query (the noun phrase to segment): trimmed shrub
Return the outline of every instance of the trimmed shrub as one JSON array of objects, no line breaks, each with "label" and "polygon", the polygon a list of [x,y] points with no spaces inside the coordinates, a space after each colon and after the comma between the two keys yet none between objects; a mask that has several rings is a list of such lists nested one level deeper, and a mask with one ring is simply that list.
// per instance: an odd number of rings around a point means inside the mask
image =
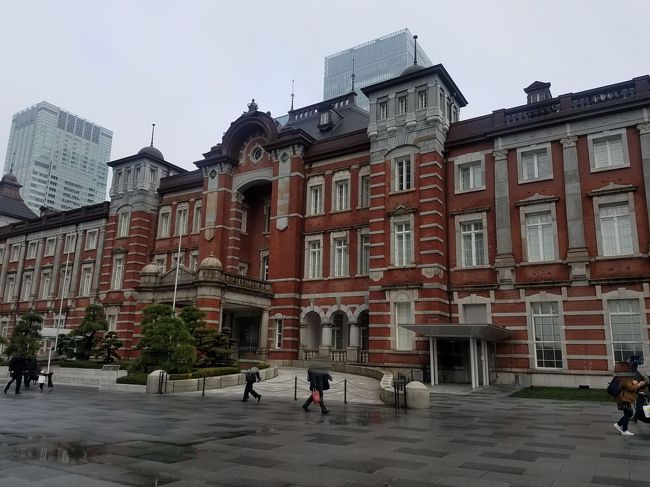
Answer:
[{"label": "trimmed shrub", "polygon": [[212,377],[233,374],[239,373],[241,371],[236,367],[214,367],[212,368],[204,368],[196,370],[191,373],[181,374],[170,374],[169,377],[170,380],[197,379],[195,378]]},{"label": "trimmed shrub", "polygon": [[117,378],[116,383],[121,384],[128,384],[143,385],[147,384],[148,373],[137,373],[133,374],[124,376]]}]

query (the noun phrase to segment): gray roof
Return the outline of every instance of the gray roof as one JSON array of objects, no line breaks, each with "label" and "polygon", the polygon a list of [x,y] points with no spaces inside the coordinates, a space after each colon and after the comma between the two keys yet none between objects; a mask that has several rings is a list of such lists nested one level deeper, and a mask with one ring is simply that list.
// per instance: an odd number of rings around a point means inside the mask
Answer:
[{"label": "gray roof", "polygon": [[0,181],[0,215],[16,218],[22,220],[32,219],[38,217],[35,213],[27,207],[20,195],[19,189],[22,187],[18,182],[15,176],[11,173],[6,173]]}]

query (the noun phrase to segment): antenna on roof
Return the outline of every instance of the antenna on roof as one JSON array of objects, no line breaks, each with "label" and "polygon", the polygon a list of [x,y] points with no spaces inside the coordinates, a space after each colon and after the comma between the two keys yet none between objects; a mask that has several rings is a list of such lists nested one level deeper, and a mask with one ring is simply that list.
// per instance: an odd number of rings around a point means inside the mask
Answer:
[{"label": "antenna on roof", "polygon": [[412,64],[416,65],[418,64],[417,61],[417,41],[418,37],[417,35],[413,35],[414,43],[415,43],[414,52],[414,63]]},{"label": "antenna on roof", "polygon": [[293,111],[294,109],[294,95],[295,97],[294,90],[294,84],[295,80],[292,80],[292,84],[291,99],[291,106],[290,110]]},{"label": "antenna on roof", "polygon": [[355,88],[355,66],[355,60],[356,59],[352,58],[352,72],[351,76],[352,86],[352,90],[350,91],[354,92]]},{"label": "antenna on roof", "polygon": [[157,124],[153,123],[152,122],[152,126],[151,143],[151,147],[154,147],[153,143],[154,137],[155,125]]},{"label": "antenna on roof", "polygon": [[13,155],[11,165],[10,163],[9,173],[11,174],[13,173],[13,169],[15,161],[15,157],[16,153],[15,150],[12,155]]}]

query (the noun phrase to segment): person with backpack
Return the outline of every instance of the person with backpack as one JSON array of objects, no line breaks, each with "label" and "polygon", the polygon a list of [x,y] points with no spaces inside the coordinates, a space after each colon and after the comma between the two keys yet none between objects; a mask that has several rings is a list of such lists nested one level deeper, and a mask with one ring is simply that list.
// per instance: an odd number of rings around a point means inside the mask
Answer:
[{"label": "person with backpack", "polygon": [[242,402],[247,402],[249,394],[256,398],[259,404],[262,396],[256,392],[253,388],[253,384],[261,380],[258,367],[252,367],[245,373],[246,384],[243,397]]},{"label": "person with backpack", "polygon": [[[618,382],[619,391],[616,400],[618,409],[622,411],[623,415],[619,421],[614,424],[615,429],[625,436],[635,436],[628,429],[629,422],[633,415],[633,405],[636,403],[638,391],[648,384],[644,381],[640,382],[629,376],[619,376],[611,382]],[[611,384],[607,391],[611,393],[610,388],[614,389]]]}]

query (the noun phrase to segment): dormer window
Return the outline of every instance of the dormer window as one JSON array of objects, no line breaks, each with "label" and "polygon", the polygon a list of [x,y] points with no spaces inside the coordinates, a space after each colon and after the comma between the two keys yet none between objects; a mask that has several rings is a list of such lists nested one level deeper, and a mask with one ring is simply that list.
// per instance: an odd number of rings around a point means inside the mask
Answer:
[{"label": "dormer window", "polygon": [[551,83],[539,82],[541,81],[536,81],[524,89],[524,90],[527,95],[527,102],[528,104],[541,102],[552,98],[550,90]]},{"label": "dormer window", "polygon": [[332,119],[332,115],[330,110],[324,110],[319,113],[319,121],[318,128],[322,131],[330,129],[333,125]]}]

